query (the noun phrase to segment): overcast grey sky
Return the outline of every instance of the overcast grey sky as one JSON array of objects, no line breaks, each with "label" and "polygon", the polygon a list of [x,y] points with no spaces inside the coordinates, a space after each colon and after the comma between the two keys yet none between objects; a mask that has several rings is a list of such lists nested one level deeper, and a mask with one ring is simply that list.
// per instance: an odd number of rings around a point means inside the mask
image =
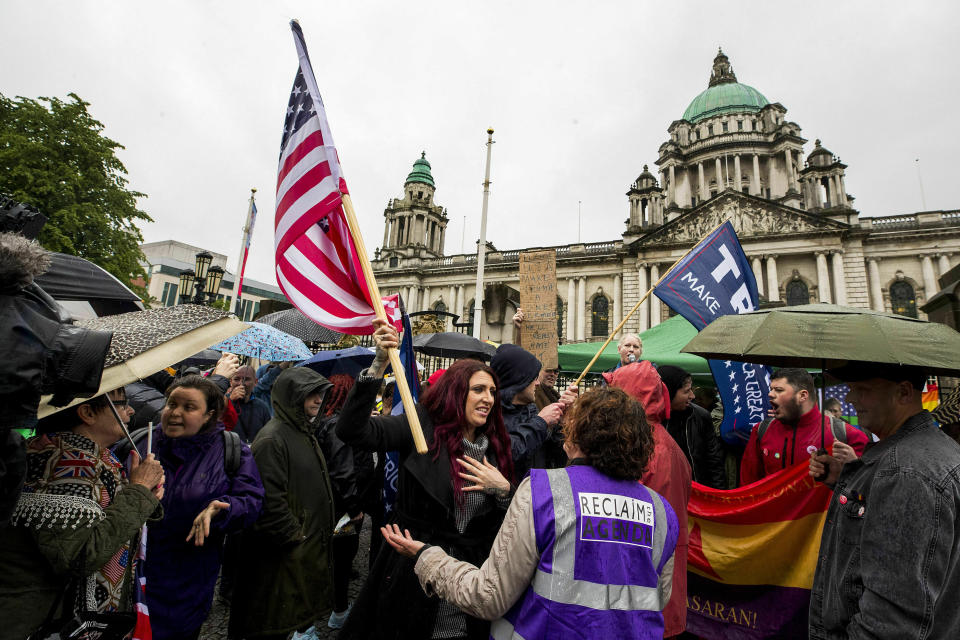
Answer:
[{"label": "overcast grey sky", "polygon": [[862,215],[885,215],[922,210],[915,158],[919,158],[927,209],[960,208],[955,116],[960,45],[957,30],[960,2],[574,2],[314,2],[270,1],[65,2],[5,0],[0,6],[3,35],[0,93],[32,97],[80,94],[111,137],[121,143],[131,187],[149,194],[140,204],[156,221],[142,229],[147,242],[173,238],[225,253],[234,268],[250,187],[258,188],[259,215],[247,276],[273,283],[273,196],[282,120],[298,62],[287,21],[296,16],[303,28],[337,147],[370,251],[382,242],[384,206],[399,195],[412,163],[425,149],[437,184],[436,201],[449,209],[446,253],[459,253],[466,215],[466,244],[473,247],[478,235],[487,126],[496,128],[487,237],[500,249],[576,242],[578,201],[583,201],[582,241],[599,241],[619,238],[629,212],[625,192],[646,163],[653,167],[668,126],[706,86],[718,44],[729,56],[739,80],[788,108],[787,118],[801,125],[809,153],[816,138],[848,164],[846,186]]}]

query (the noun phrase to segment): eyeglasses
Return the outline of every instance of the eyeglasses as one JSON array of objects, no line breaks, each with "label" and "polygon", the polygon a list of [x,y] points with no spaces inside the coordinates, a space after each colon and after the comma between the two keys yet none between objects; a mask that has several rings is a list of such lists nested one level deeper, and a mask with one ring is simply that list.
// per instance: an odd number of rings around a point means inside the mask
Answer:
[{"label": "eyeglasses", "polygon": [[108,397],[112,403],[116,408],[125,408],[129,407],[128,401],[125,396],[119,398],[111,396],[108,393]]}]

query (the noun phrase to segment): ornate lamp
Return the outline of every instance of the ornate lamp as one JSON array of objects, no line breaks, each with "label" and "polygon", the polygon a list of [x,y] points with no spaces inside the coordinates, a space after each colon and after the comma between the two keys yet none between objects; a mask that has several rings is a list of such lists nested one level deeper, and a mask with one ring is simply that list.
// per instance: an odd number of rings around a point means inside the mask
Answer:
[{"label": "ornate lamp", "polygon": [[180,303],[184,304],[190,301],[191,295],[191,290],[193,286],[195,278],[195,271],[187,269],[189,270],[182,271],[179,276],[179,293]]},{"label": "ornate lamp", "polygon": [[211,266],[207,272],[204,289],[209,301],[212,302],[216,299],[225,271],[224,269],[218,266]]},{"label": "ornate lamp", "polygon": [[213,256],[209,253],[204,251],[196,254],[195,271],[197,280],[204,282],[207,276],[207,272],[211,265]]}]

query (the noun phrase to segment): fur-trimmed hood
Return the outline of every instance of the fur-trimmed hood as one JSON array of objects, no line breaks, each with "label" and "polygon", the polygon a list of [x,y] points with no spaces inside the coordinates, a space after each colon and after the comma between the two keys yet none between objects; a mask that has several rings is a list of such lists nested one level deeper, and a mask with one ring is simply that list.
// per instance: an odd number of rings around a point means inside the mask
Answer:
[{"label": "fur-trimmed hood", "polygon": [[36,277],[46,272],[50,264],[50,254],[37,243],[15,233],[0,233],[0,291],[12,293],[31,284]]}]

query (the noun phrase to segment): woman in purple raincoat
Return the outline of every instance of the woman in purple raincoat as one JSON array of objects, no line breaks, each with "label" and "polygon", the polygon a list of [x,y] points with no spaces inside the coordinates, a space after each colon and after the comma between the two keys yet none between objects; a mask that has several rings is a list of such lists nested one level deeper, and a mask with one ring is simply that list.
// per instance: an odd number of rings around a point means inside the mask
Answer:
[{"label": "woman in purple raincoat", "polygon": [[227,466],[229,442],[219,421],[225,402],[221,389],[202,376],[187,376],[176,381],[168,388],[160,426],[154,430],[153,451],[162,464],[166,477],[163,520],[149,526],[146,560],[146,592],[153,635],[156,640],[188,640],[197,638],[211,607],[215,585],[221,564],[224,535],[242,530],[256,522],[260,512],[264,491],[252,454],[246,444],[241,444],[239,465]]}]

